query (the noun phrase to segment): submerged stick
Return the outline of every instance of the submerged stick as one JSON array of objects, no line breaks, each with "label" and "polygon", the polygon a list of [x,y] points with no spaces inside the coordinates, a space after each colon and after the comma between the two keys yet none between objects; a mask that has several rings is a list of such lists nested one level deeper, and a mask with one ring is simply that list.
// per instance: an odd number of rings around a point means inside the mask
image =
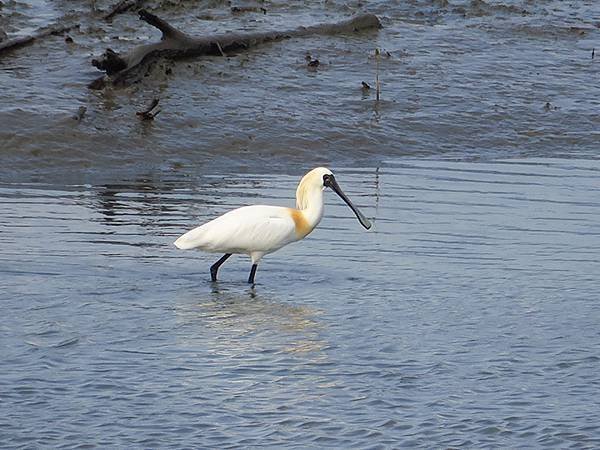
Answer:
[{"label": "submerged stick", "polygon": [[229,53],[247,49],[263,43],[304,36],[348,33],[371,29],[377,29],[381,27],[379,19],[374,14],[363,14],[336,23],[322,24],[282,31],[277,31],[215,34],[203,37],[193,37],[175,28],[162,19],[144,10],[139,11],[140,19],[157,28],[162,32],[162,37],[159,42],[142,45],[134,48],[126,54],[120,55],[109,49],[105,53],[102,59],[92,61],[92,65],[106,72],[107,76],[99,79],[90,84],[90,88],[100,88],[107,84],[118,85],[127,85],[139,80],[148,63],[159,58],[164,57],[175,59],[208,55],[215,56],[223,56]]}]

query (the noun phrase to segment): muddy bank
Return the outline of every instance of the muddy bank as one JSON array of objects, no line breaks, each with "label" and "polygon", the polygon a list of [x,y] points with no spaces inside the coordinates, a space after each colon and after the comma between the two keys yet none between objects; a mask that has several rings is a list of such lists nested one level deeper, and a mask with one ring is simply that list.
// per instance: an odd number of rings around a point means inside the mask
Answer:
[{"label": "muddy bank", "polygon": [[[480,159],[527,156],[596,157],[598,134],[598,59],[590,58],[599,36],[597,5],[585,2],[574,7],[555,0],[541,3],[499,2],[421,1],[392,6],[385,2],[328,2],[323,5],[262,2],[257,10],[223,2],[142,1],[144,8],[193,35],[286,29],[342,20],[358,13],[378,14],[384,24],[382,30],[352,34],[289,39],[225,57],[211,56],[176,62],[162,61],[153,65],[141,82],[125,88],[92,91],[86,86],[101,74],[90,63],[108,48],[121,52],[160,38],[160,33],[138,21],[136,8],[124,10],[107,21],[103,18],[117,2],[97,1],[93,12],[89,2],[10,2],[2,2],[0,25],[9,39],[26,36],[45,26],[78,24],[66,34],[53,35],[0,57],[0,148],[2,160],[0,175],[6,181],[67,181],[71,183],[91,183],[148,176],[158,178],[171,171],[212,173],[257,172],[273,170],[297,173],[315,164],[373,164],[390,157],[428,156],[437,158]],[[374,48],[384,49],[380,64],[382,100],[376,103],[374,92],[362,89],[362,81],[375,85]],[[161,112],[155,121],[142,122],[135,113],[145,109],[154,98],[160,98]],[[320,62],[317,68],[307,66],[307,56]],[[87,110],[81,120],[73,120],[82,106]]]}]

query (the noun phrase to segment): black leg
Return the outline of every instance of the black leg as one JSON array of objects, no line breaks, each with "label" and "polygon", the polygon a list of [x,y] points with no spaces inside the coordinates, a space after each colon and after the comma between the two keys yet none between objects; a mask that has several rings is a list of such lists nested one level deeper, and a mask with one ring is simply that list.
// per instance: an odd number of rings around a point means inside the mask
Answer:
[{"label": "black leg", "polygon": [[212,282],[217,281],[217,274],[219,267],[233,254],[226,254],[222,257],[215,263],[210,267],[211,278]]},{"label": "black leg", "polygon": [[248,280],[249,285],[250,284],[254,284],[255,283],[254,281],[255,275],[257,268],[257,264],[253,264],[251,270]]}]

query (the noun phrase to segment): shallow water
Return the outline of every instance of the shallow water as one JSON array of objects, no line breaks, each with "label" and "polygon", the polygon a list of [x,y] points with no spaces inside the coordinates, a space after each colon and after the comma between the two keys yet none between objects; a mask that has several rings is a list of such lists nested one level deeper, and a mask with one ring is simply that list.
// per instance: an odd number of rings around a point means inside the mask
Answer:
[{"label": "shallow water", "polygon": [[253,175],[152,180],[116,185],[1,184],[0,189],[0,264],[3,319],[0,326],[3,354],[0,364],[0,439],[4,447],[77,447],[216,448],[264,446],[312,448],[431,447],[518,448],[537,447],[592,448],[600,445],[598,390],[600,383],[599,283],[600,220],[599,163],[587,160],[527,159],[480,162],[393,159],[375,168],[336,170],[339,183],[374,222],[373,230],[365,233],[346,206],[332,193],[327,194],[326,214],[320,226],[305,240],[266,257],[259,267],[255,289],[246,286],[249,258],[236,256],[222,267],[218,284],[209,282],[208,267],[218,256],[175,249],[171,244],[177,234],[234,206],[250,203],[290,204],[298,177]]}]

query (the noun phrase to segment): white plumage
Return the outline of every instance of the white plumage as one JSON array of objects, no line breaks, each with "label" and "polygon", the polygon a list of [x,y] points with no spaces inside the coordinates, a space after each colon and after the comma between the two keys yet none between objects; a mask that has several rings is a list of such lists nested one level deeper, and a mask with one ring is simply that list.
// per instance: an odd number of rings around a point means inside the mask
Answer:
[{"label": "white plumage", "polygon": [[323,191],[325,187],[330,187],[352,208],[362,225],[367,229],[371,226],[369,222],[342,192],[330,170],[320,167],[309,171],[301,180],[296,192],[297,208],[291,208],[262,205],[245,206],[231,211],[182,235],[174,243],[179,249],[191,249],[195,248],[209,252],[224,253],[225,255],[211,267],[211,279],[216,282],[217,272],[221,264],[233,254],[248,254],[252,260],[252,268],[248,282],[253,283],[258,262],[266,254],[271,253],[292,242],[302,239],[316,227],[322,218],[324,206]]}]

